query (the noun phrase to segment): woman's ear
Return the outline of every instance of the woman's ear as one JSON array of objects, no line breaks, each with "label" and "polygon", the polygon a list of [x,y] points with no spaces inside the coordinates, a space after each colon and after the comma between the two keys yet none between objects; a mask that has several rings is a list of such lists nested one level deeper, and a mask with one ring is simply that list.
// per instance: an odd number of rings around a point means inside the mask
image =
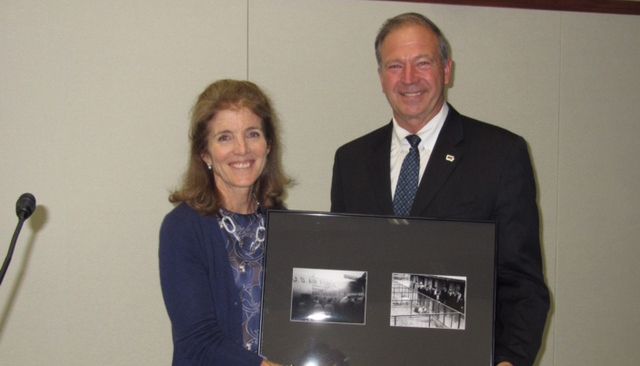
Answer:
[{"label": "woman's ear", "polygon": [[205,153],[201,153],[200,157],[203,162],[211,169],[212,163],[211,159],[208,153],[204,152]]}]

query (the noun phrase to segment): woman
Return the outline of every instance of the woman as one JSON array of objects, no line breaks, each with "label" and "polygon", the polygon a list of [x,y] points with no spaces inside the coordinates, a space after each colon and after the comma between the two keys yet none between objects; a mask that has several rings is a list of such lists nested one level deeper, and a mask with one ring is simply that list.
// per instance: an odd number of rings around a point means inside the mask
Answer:
[{"label": "woman", "polygon": [[276,131],[276,117],[268,97],[254,84],[248,81],[220,80],[207,87],[199,97],[192,111],[190,159],[182,187],[171,194],[169,200],[177,205],[165,218],[161,226],[159,251],[161,281],[164,300],[172,325],[174,349],[173,366],[206,365],[262,366],[277,365],[256,354],[259,331],[265,229],[264,224],[264,209],[283,208],[284,189],[290,182],[283,172],[279,158],[280,149]]}]

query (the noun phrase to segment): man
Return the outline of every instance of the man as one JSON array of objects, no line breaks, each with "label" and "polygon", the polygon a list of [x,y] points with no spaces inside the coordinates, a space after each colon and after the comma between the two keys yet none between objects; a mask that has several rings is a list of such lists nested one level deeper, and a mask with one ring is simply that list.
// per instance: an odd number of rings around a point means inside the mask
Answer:
[{"label": "man", "polygon": [[388,124],[339,148],[335,156],[331,194],[332,212],[340,212],[474,220],[492,220],[498,224],[498,243],[495,340],[495,360],[498,365],[532,365],[539,348],[549,306],[549,294],[543,279],[535,182],[526,143],[523,138],[503,129],[460,115],[445,99],[446,90],[452,79],[452,63],[448,42],[435,24],[420,14],[406,13],[387,20],[376,37],[375,48],[381,85],[393,112],[393,120]]}]

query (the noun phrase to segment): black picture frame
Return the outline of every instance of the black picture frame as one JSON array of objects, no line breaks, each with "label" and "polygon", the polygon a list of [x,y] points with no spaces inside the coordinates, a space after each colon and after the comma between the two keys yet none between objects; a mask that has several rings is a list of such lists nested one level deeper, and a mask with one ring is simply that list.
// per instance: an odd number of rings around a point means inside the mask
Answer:
[{"label": "black picture frame", "polygon": [[355,366],[381,364],[406,365],[493,365],[493,337],[496,247],[496,228],[494,223],[326,213],[320,212],[274,210],[267,213],[267,241],[262,306],[262,316],[259,353],[276,362],[298,366],[313,365]]}]

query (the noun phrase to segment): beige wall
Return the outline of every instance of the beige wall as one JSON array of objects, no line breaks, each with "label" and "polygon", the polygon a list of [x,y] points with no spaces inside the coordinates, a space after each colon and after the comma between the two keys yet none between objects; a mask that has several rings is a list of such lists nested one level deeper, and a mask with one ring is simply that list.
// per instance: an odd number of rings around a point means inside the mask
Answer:
[{"label": "beige wall", "polygon": [[223,77],[248,78],[261,84],[272,96],[281,116],[287,169],[299,183],[290,193],[289,206],[297,209],[328,210],[332,154],[337,146],[386,122],[391,115],[378,84],[371,43],[382,20],[405,10],[421,11],[433,18],[450,38],[456,63],[454,84],[449,99],[460,112],[512,129],[529,140],[539,183],[546,274],[555,301],[539,365],[636,365],[640,360],[637,344],[640,323],[634,311],[640,297],[635,289],[640,274],[637,268],[640,196],[633,191],[640,177],[637,165],[640,105],[640,42],[640,17],[374,1],[315,0],[99,1],[4,1],[0,13],[0,174],[3,183],[0,204],[0,255],[3,259],[16,219],[13,207],[20,193],[31,190],[39,200],[38,211],[24,228],[9,271],[0,289],[0,365],[167,365],[171,360],[170,326],[162,303],[157,270],[157,232],[161,218],[172,207],[166,200],[167,191],[178,183],[186,161],[188,112],[198,92],[211,81]]}]

